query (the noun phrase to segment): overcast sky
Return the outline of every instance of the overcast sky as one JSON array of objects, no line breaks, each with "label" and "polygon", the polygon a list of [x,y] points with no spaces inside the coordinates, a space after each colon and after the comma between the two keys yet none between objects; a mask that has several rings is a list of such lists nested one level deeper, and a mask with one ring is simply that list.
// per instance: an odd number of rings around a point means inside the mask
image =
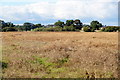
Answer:
[{"label": "overcast sky", "polygon": [[93,20],[97,20],[105,25],[118,25],[118,1],[120,0],[0,0],[0,19],[5,20],[3,21],[9,22],[9,21],[14,23],[15,24],[23,24],[25,22],[39,23],[44,24],[51,24],[59,20],[66,21],[64,20],[71,19],[80,19],[83,23],[87,24],[91,22]]}]

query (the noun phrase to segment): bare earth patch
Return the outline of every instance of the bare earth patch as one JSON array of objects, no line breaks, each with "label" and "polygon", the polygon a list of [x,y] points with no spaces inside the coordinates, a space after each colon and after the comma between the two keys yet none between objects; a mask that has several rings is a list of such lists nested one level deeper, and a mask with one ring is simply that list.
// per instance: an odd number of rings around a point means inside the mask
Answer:
[{"label": "bare earth patch", "polygon": [[7,68],[3,69],[3,77],[8,78],[12,78],[10,77],[17,78],[66,78],[84,78],[88,77],[103,78],[117,77],[117,63],[118,43],[118,33],[116,32],[86,32],[88,33],[82,32],[7,32],[3,32],[2,35],[2,58],[4,62],[5,60],[8,64]]}]

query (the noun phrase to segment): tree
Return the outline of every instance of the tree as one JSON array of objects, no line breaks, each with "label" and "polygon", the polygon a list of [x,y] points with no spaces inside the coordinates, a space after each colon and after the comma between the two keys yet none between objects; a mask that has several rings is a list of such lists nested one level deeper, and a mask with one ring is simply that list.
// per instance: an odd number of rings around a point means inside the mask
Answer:
[{"label": "tree", "polygon": [[62,26],[64,26],[64,22],[63,22],[59,20],[53,24],[56,26],[64,27]]},{"label": "tree", "polygon": [[0,29],[4,28],[5,26],[6,28],[6,23],[2,20],[0,20]]},{"label": "tree", "polygon": [[6,25],[6,27],[14,27],[14,24],[10,22],[7,22]]},{"label": "tree", "polygon": [[92,21],[90,24],[91,28],[95,30],[99,30],[100,27],[102,27],[102,24],[97,21]]},{"label": "tree", "polygon": [[106,26],[108,27],[104,27],[101,31],[106,32],[116,32],[118,30],[119,32],[120,27],[112,26]]},{"label": "tree", "polygon": [[76,26],[77,25],[82,26],[82,22],[78,19],[77,18],[74,22]]},{"label": "tree", "polygon": [[74,22],[76,29],[81,29],[82,27],[82,22],[78,19],[77,18]]},{"label": "tree", "polygon": [[66,20],[66,26],[70,26],[75,22],[73,20]]},{"label": "tree", "polygon": [[34,24],[27,22],[26,22],[23,24],[24,28],[25,32],[26,31],[30,30],[34,28]]},{"label": "tree", "polygon": [[34,26],[34,30],[35,28],[39,28],[43,26],[40,24],[35,24]]},{"label": "tree", "polygon": [[1,30],[4,32],[15,31],[19,31],[14,27],[6,27]]},{"label": "tree", "polygon": [[85,27],[83,27],[83,31],[87,32],[91,32],[91,30],[89,26]]},{"label": "tree", "polygon": [[66,31],[75,31],[75,27],[73,26],[64,26],[63,30]]}]

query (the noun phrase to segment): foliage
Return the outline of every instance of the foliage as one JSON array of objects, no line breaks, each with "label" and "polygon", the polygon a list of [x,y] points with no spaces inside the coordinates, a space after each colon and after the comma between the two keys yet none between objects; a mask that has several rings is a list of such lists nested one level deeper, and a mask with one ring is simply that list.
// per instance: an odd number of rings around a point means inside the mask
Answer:
[{"label": "foliage", "polygon": [[70,26],[73,25],[74,21],[75,20],[66,20],[66,26]]},{"label": "foliage", "polygon": [[13,23],[9,22],[6,23],[2,20],[0,20],[0,29],[2,29],[6,27],[14,27],[15,25]]},{"label": "foliage", "polygon": [[59,61],[60,64],[64,64],[64,63],[68,62],[68,58],[64,58],[60,60]]},{"label": "foliage", "polygon": [[2,20],[0,20],[0,29],[4,28],[6,25],[6,23]]},{"label": "foliage", "polygon": [[64,26],[63,31],[75,31],[75,27],[73,26]]},{"label": "foliage", "polygon": [[59,20],[53,24],[56,26],[64,27],[62,26],[64,26],[64,22],[63,22]]},{"label": "foliage", "polygon": [[86,32],[91,32],[91,31],[90,27],[83,27],[83,31]]},{"label": "foliage", "polygon": [[52,29],[55,31],[62,31],[62,27],[57,26]]},{"label": "foliage", "polygon": [[91,25],[92,29],[96,30],[99,30],[100,27],[102,27],[102,24],[97,21],[93,21],[90,23],[90,27]]},{"label": "foliage", "polygon": [[[55,25],[49,26],[45,26],[41,24],[35,24],[27,22],[26,22],[22,25],[15,25],[11,22],[5,22],[2,20],[0,20],[0,31],[6,32],[9,31],[48,31],[52,32],[63,31],[80,31],[83,27],[83,31],[88,32],[94,32],[100,30],[101,27],[103,26],[102,23],[101,23],[97,21],[93,21],[89,24],[91,25],[88,25],[84,24],[78,19],[74,20],[66,20],[66,23],[63,22],[59,20],[58,21],[53,24]],[[113,32],[120,31],[120,28],[118,27],[112,26],[108,26],[102,29],[101,30],[101,31],[108,32]]]},{"label": "foliage", "polygon": [[6,27],[14,27],[14,24],[10,22],[7,22],[6,25]]},{"label": "foliage", "polygon": [[8,67],[8,63],[5,61],[0,61],[0,67],[1,65],[3,69]]},{"label": "foliage", "polygon": [[108,26],[102,29],[101,30],[101,31],[106,32],[116,32],[118,30],[119,32],[120,27],[112,26]]},{"label": "foliage", "polygon": [[34,28],[34,24],[27,22],[26,22],[23,24],[24,28],[25,32],[26,31],[30,30]]},{"label": "foliage", "polygon": [[83,26],[82,22],[78,19],[77,18],[74,22],[75,25],[74,25],[76,29],[82,30],[81,29]]},{"label": "foliage", "polygon": [[34,28],[39,28],[43,26],[40,24],[36,24],[35,23]]},{"label": "foliage", "polygon": [[73,22],[77,25],[82,26],[82,22],[78,19],[77,19]]},{"label": "foliage", "polygon": [[53,32],[58,31],[62,31],[62,28],[58,26],[57,27],[53,27],[45,28],[43,27],[34,29],[33,31],[53,31],[51,32],[55,31]]},{"label": "foliage", "polygon": [[44,27],[40,27],[42,28],[36,28],[32,30],[34,31],[43,31],[44,29]]},{"label": "foliage", "polygon": [[4,32],[14,31],[18,31],[17,28],[13,27],[6,27],[1,30]]}]

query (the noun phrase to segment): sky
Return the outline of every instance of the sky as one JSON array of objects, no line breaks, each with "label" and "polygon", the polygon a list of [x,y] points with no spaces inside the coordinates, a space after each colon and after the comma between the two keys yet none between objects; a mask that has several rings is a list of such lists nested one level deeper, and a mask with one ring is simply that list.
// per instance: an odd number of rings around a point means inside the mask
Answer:
[{"label": "sky", "polygon": [[22,24],[25,22],[30,22],[36,24],[36,23],[40,23],[45,25],[48,24],[52,24],[59,20],[64,21],[72,19],[74,20],[76,19],[80,19],[82,23],[87,24],[89,24],[91,21],[96,20],[103,24],[104,25],[118,25],[118,1],[120,0],[0,0],[0,20],[4,20],[6,22],[12,22],[15,24]]}]

